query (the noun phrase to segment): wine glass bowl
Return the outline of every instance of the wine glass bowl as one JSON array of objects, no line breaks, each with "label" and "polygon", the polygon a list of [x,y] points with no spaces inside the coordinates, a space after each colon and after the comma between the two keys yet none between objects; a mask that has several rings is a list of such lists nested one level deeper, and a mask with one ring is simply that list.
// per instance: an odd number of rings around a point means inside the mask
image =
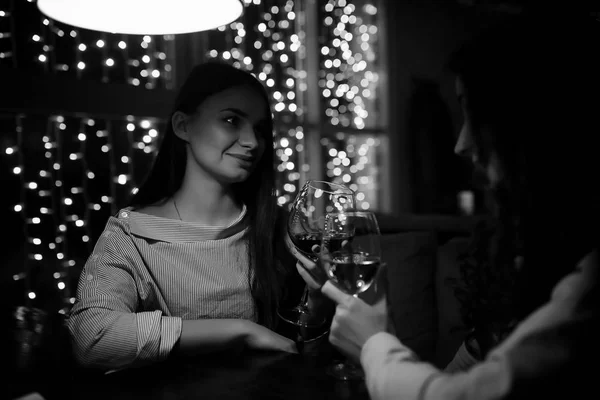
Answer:
[{"label": "wine glass bowl", "polygon": [[345,292],[354,296],[367,290],[374,281],[381,264],[380,232],[376,218],[373,212],[348,210],[336,213],[327,214],[325,228],[320,248],[321,263],[326,273],[327,277]]},{"label": "wine glass bowl", "polygon": [[296,248],[305,256],[315,262],[319,260],[318,251],[314,251],[320,247],[326,215],[336,210],[341,211],[354,208],[354,192],[345,186],[323,181],[308,180],[299,192],[292,206],[288,222],[288,233]]},{"label": "wine glass bowl", "polygon": [[330,280],[334,281],[342,290],[349,294],[355,296],[369,288],[375,277],[379,268],[380,262],[379,258],[367,254],[355,253],[353,254],[341,254],[333,256],[328,262],[329,266],[327,270],[327,274]]}]

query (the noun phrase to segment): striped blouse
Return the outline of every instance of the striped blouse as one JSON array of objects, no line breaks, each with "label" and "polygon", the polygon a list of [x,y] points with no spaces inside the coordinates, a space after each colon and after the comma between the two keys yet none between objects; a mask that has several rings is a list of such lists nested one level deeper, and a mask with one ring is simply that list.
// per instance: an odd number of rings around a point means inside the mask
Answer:
[{"label": "striped blouse", "polygon": [[99,368],[117,368],[159,361],[167,358],[180,336],[183,319],[221,319],[232,318],[256,321],[257,315],[251,293],[248,275],[249,262],[244,234],[247,230],[242,221],[246,211],[245,206],[240,216],[229,227],[211,227],[144,214],[125,208],[109,220],[80,276],[76,299],[67,322],[74,346],[75,357],[80,364]]}]

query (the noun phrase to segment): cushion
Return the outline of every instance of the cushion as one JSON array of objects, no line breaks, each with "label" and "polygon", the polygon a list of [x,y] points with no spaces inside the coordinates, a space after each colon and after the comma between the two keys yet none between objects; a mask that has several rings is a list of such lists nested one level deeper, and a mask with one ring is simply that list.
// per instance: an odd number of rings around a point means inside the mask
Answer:
[{"label": "cushion", "polygon": [[383,261],[387,263],[386,274],[386,287],[388,308],[393,326],[399,339],[414,351],[421,359],[433,362],[435,351],[437,332],[437,313],[435,300],[434,279],[437,251],[437,240],[434,232],[426,231],[418,232],[408,232],[382,235],[382,251]]}]

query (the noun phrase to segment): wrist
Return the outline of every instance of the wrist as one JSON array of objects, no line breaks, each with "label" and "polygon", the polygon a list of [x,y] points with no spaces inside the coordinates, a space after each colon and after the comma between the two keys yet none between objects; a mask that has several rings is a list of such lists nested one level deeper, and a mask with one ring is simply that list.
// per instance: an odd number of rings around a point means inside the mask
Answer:
[{"label": "wrist", "polygon": [[234,328],[235,332],[235,335],[245,341],[251,336],[255,329],[255,323],[248,320],[241,319],[236,321]]}]

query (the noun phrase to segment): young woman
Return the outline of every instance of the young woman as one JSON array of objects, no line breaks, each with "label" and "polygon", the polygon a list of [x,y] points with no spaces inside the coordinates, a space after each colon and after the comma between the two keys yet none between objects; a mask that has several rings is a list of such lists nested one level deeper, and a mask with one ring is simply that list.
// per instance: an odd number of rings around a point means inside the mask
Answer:
[{"label": "young woman", "polygon": [[[68,319],[76,359],[84,366],[106,369],[120,368],[163,360],[175,353],[191,354],[221,350],[242,343],[252,348],[296,352],[295,342],[274,332],[277,324],[276,310],[286,298],[290,305],[297,301],[304,285],[282,240],[285,227],[285,215],[275,202],[274,176],[273,123],[267,95],[261,83],[250,74],[225,64],[210,62],[196,67],[181,88],[158,154],[146,180],[132,199],[131,204],[109,220],[81,274],[76,300]],[[311,291],[311,304],[316,310],[323,297],[319,292]]]},{"label": "young woman", "polygon": [[595,140],[600,130],[600,61],[594,48],[599,42],[600,22],[582,17],[536,18],[523,15],[509,20],[477,36],[455,54],[451,66],[456,75],[457,94],[463,110],[464,122],[455,150],[473,161],[477,173],[485,178],[486,186],[495,202],[494,223],[477,241],[478,246],[463,266],[466,284],[464,302],[468,322],[473,328],[473,364],[460,373],[446,373],[421,360],[394,336],[386,332],[386,311],[345,294],[327,281],[322,291],[338,304],[330,334],[330,342],[349,355],[359,359],[365,371],[368,389],[372,399],[484,399],[517,398],[578,398],[597,389],[593,364],[599,360],[599,278],[600,200],[597,186],[600,181],[600,158]]}]

